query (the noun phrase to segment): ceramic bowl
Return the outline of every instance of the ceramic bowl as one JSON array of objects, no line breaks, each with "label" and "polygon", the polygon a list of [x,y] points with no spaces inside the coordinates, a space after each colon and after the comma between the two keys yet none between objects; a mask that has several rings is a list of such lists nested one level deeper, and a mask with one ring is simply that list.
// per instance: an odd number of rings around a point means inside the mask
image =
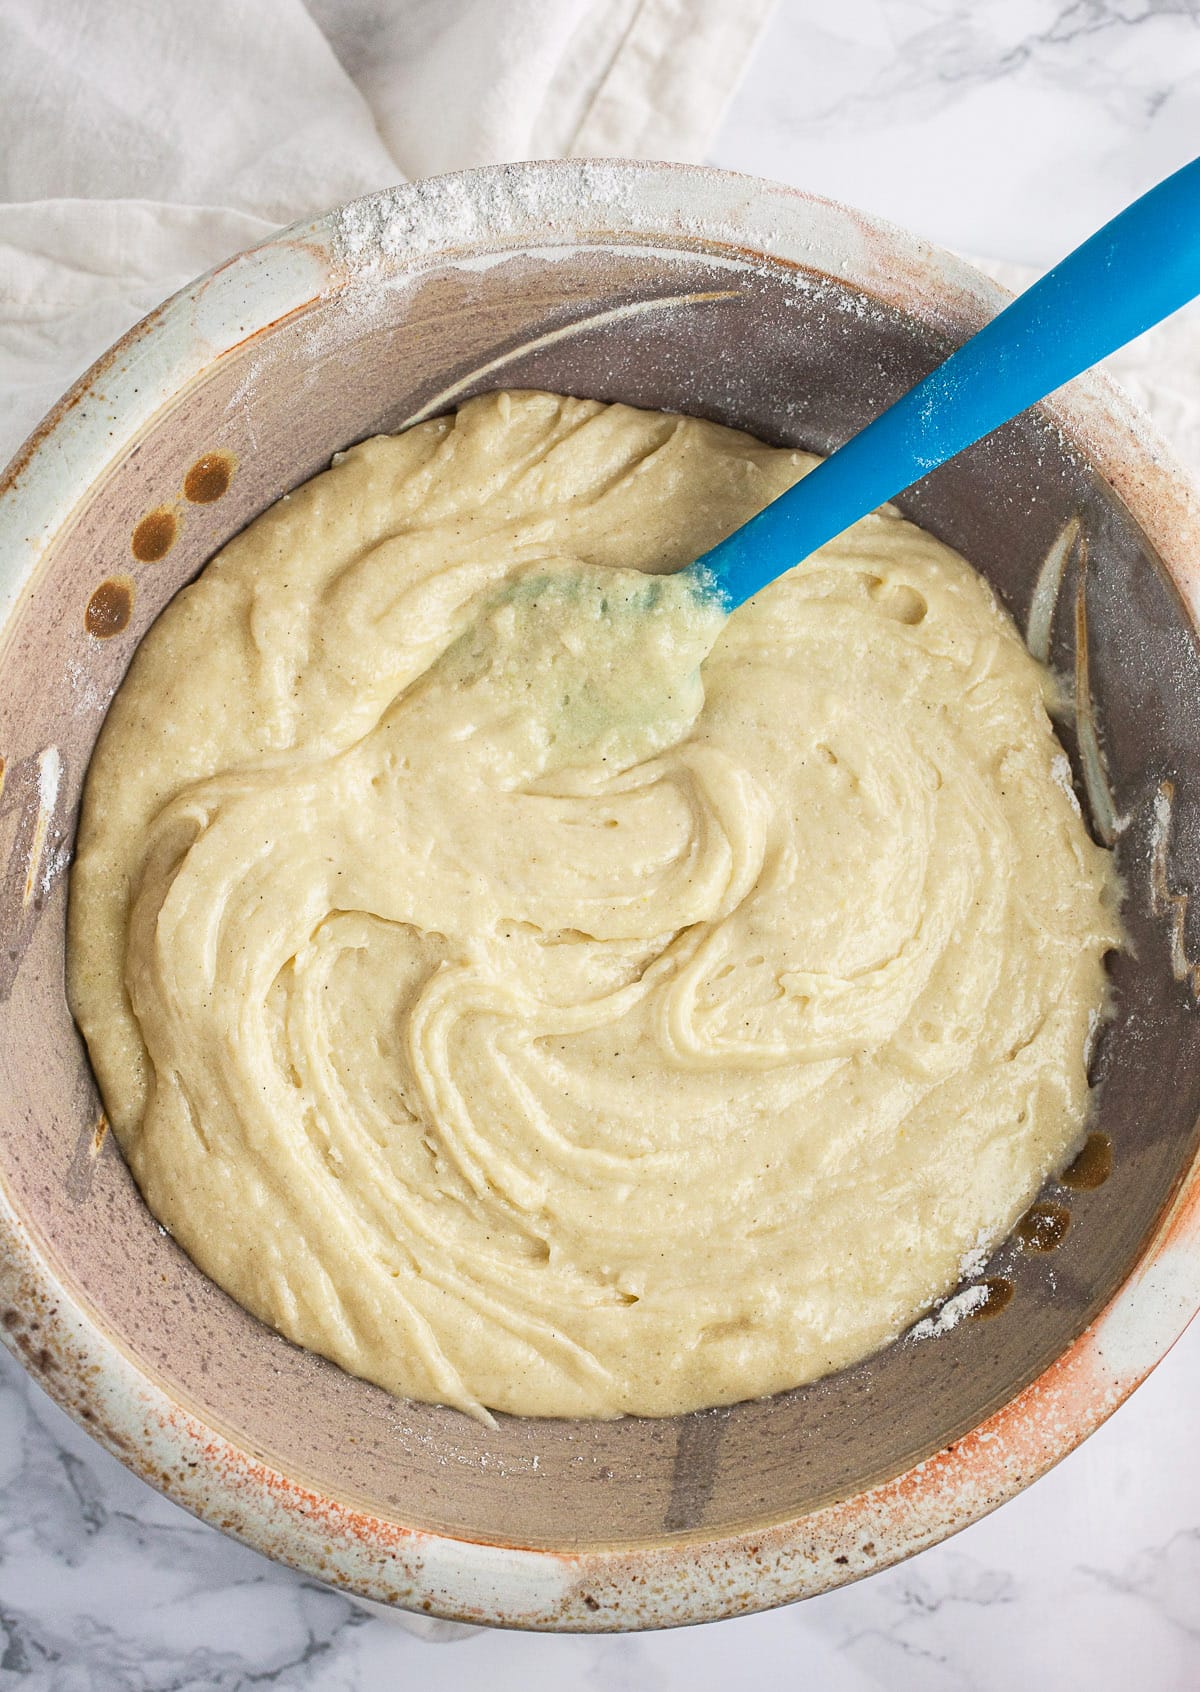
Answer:
[{"label": "ceramic bowl", "polygon": [[130,333],[67,395],[5,473],[0,493],[0,1334],[37,1380],[123,1462],[192,1511],[276,1558],[373,1599],[448,1618],[541,1629],[618,1629],[691,1622],[772,1606],[860,1576],[946,1536],[1025,1486],[1090,1432],[1152,1368],[1200,1303],[1197,1164],[1200,1040],[1189,893],[1200,878],[1200,519],[1189,485],[1135,413],[1105,380],[1091,376],[1015,422],[901,499],[902,509],[971,559],[1075,692],[1066,736],[1093,830],[1116,843],[1132,944],[1111,971],[1117,1011],[1093,1058],[1100,1091],[1089,1149],[1068,1183],[1048,1187],[1055,1226],[1003,1246],[988,1266],[985,1314],[932,1339],[907,1336],[856,1368],[776,1398],[667,1420],[572,1422],[504,1418],[491,1430],[451,1410],[397,1401],[261,1327],[200,1273],[148,1215],[111,1137],[63,991],[64,910],[76,808],[93,741],[139,638],[173,595],[234,532],[350,444],[498,386],[535,386],[703,415],[779,442],[827,452],[868,421],[1002,304],[1003,292],[957,260],[858,213],[769,184],[703,169],[585,162],[489,169],[396,189],[279,235],[187,288]]}]

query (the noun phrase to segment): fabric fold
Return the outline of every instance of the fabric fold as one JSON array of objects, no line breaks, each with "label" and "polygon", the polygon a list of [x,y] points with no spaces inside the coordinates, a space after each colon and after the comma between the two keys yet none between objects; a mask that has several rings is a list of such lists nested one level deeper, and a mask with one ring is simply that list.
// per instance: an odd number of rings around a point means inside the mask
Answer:
[{"label": "fabric fold", "polygon": [[374,0],[208,0],[201,14],[185,0],[130,0],[118,7],[97,7],[88,0],[0,0],[0,61],[4,66],[4,145],[0,152],[0,465],[76,377],[139,318],[193,277],[286,224],[405,178],[524,158],[605,154],[687,161],[702,158],[775,0],[485,0],[402,0],[383,8]]}]

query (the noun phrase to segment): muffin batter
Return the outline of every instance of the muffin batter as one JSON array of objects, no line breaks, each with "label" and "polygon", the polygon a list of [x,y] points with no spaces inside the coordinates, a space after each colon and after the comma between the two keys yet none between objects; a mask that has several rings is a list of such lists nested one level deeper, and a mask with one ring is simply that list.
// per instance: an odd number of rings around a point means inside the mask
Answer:
[{"label": "muffin batter", "polygon": [[1119,938],[1110,860],[1085,834],[1045,708],[1052,684],[965,561],[885,507],[721,623],[681,583],[646,579],[682,566],[792,483],[814,461],[709,423],[535,392],[473,399],[455,415],[359,445],[233,540],[150,631],[112,708],[89,773],[70,902],[69,990],[117,1136],[151,1209],[209,1276],[281,1333],[400,1395],[533,1415],[668,1414],[780,1391],[860,1358],[897,1335],[957,1282],[964,1257],[1001,1237],[1080,1140],[1088,1106],[1085,1048],[1104,999],[1103,955]]}]

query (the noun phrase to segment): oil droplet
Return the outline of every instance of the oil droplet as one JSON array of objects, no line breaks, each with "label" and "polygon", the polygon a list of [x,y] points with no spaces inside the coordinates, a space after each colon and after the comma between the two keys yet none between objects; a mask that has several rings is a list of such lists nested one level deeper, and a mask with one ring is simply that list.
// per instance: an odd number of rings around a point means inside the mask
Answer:
[{"label": "oil droplet", "polygon": [[1078,1190],[1095,1190],[1106,1182],[1112,1172],[1112,1149],[1111,1142],[1105,1133],[1094,1132],[1089,1134],[1081,1151],[1060,1177],[1061,1184],[1068,1188]]},{"label": "oil droplet", "polygon": [[215,451],[201,456],[187,472],[183,485],[184,496],[192,503],[211,503],[221,498],[228,490],[235,467],[235,461],[230,453]]},{"label": "oil droplet", "polygon": [[1045,1253],[1055,1250],[1065,1238],[1071,1223],[1071,1213],[1063,1206],[1048,1202],[1036,1204],[1029,1209],[1017,1224],[1015,1231],[1023,1246],[1032,1252]]},{"label": "oil droplet", "polygon": [[92,593],[85,611],[85,625],[88,633],[99,639],[107,639],[123,631],[130,622],[134,597],[134,585],[128,577],[116,577],[102,582]]},{"label": "oil droplet", "polygon": [[1006,1307],[1012,1299],[1014,1290],[1013,1283],[1005,1277],[993,1277],[980,1283],[986,1295],[983,1301],[971,1313],[971,1320],[986,1319],[996,1315]]}]

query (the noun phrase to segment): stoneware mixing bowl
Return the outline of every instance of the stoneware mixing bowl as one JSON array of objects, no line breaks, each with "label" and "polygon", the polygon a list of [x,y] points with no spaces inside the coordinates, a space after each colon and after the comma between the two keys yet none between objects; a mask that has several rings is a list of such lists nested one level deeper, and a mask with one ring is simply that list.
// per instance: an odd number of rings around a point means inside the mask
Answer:
[{"label": "stoneware mixing bowl", "polygon": [[977,564],[1074,693],[1066,735],[1092,828],[1117,846],[1132,945],[1112,967],[1116,1013],[1093,1058],[1100,1091],[1091,1141],[1065,1184],[1050,1184],[1042,1211],[979,1272],[988,1293],[978,1316],[931,1337],[908,1335],[859,1367],[777,1398],[672,1419],[579,1423],[501,1418],[494,1430],[442,1408],[398,1402],[261,1327],[202,1276],[149,1216],[113,1143],[63,991],[64,911],[76,808],[93,741],[141,634],[222,542],[347,445],[496,386],[533,386],[699,414],[820,452],[840,444],[1000,306],[1002,292],[958,261],[857,213],[765,183],[701,169],[574,162],[485,170],[396,189],[282,234],[200,280],[139,325],[72,390],[7,470],[0,495],[0,1334],[36,1379],[122,1461],[192,1511],[275,1557],[371,1598],[444,1617],[540,1629],[617,1629],[698,1621],[774,1605],[868,1573],[953,1532],[1033,1480],[1107,1417],[1167,1349],[1200,1302],[1200,1032],[1188,897],[1200,874],[1200,516],[1186,481],[1126,402],[1100,377],[1085,379],[927,480],[902,507]]}]

